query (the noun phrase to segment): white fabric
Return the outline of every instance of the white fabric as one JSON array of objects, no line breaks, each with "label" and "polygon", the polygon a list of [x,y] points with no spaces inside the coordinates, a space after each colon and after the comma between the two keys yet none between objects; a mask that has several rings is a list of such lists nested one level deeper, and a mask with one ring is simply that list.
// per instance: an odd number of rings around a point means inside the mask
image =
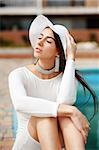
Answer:
[{"label": "white fabric", "polygon": [[[20,148],[20,150],[26,150],[25,145],[24,143],[21,142],[19,142],[20,136],[24,139],[24,136],[25,130],[27,126],[27,122],[28,122],[30,117],[32,116],[43,117],[56,117],[59,104],[62,103],[70,104],[73,105],[76,99],[76,88],[75,69],[75,65],[73,60],[69,60],[66,62],[66,66],[64,74],[60,74],[56,77],[49,79],[41,79],[35,75],[29,70],[25,67],[21,67],[14,70],[10,73],[9,78],[9,88],[11,97],[14,107],[17,112],[18,122],[18,127],[16,141],[13,150],[18,150],[17,147],[17,146],[22,147],[25,147],[23,149]],[[31,150],[32,150],[32,149],[28,147],[28,150]],[[37,148],[33,150],[40,150]],[[22,146],[23,144],[24,144],[24,146]]]},{"label": "white fabric", "polygon": [[66,63],[65,71],[64,72],[60,86],[60,90],[58,95],[57,98],[57,102],[61,104],[62,103],[70,104],[71,105],[75,103],[76,97],[76,87],[75,72],[75,66],[73,62],[73,60],[68,60]]}]

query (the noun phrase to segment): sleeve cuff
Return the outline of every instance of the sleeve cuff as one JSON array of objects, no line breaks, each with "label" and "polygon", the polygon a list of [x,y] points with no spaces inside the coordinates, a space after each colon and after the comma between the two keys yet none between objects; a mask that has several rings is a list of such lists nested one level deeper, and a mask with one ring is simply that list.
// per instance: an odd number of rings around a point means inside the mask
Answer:
[{"label": "sleeve cuff", "polygon": [[53,109],[53,116],[56,117],[57,117],[58,107],[59,107],[59,103],[56,103]]}]

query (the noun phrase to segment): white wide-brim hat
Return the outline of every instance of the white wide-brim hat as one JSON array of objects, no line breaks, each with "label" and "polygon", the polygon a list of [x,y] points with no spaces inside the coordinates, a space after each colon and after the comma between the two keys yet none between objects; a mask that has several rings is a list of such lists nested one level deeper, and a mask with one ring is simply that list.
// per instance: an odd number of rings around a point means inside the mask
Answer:
[{"label": "white wide-brim hat", "polygon": [[43,30],[47,27],[50,27],[54,32],[58,34],[62,43],[63,48],[64,50],[65,56],[66,58],[66,56],[67,41],[69,37],[68,35],[69,33],[65,26],[57,24],[55,25],[46,17],[42,15],[40,15],[36,17],[33,21],[30,26],[29,33],[29,39],[32,46],[34,48],[38,37]]}]

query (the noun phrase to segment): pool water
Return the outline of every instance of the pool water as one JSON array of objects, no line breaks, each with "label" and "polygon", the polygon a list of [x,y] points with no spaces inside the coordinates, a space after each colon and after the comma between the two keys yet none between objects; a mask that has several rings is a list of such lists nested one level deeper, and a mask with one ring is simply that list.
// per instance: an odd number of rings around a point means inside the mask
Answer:
[{"label": "pool water", "polygon": [[[92,98],[91,96],[90,99],[87,104],[86,102],[90,95],[88,91],[87,90],[86,97],[83,91],[83,89],[81,85],[80,84],[78,85],[77,100],[75,104],[88,118],[89,119],[91,118],[94,111],[93,107],[93,103]],[[89,133],[88,140],[86,146],[86,150],[99,150],[99,111],[95,116],[90,123],[90,127],[91,129]],[[99,104],[99,69],[87,69],[85,70],[80,70],[82,75],[87,82],[90,86],[95,91],[98,101]],[[14,138],[16,134],[17,124],[16,114],[14,110],[13,115],[13,132]]]},{"label": "pool water", "polygon": [[[87,117],[89,120],[92,116],[92,115],[94,112],[93,101],[91,96],[89,100],[86,104],[86,102],[88,99],[90,95],[91,94],[87,91],[86,90],[86,95],[85,95],[82,87],[79,83],[78,87],[77,98],[76,104],[75,104]],[[86,150],[99,150],[99,112],[97,112],[97,113],[94,117],[90,123],[90,127],[91,129],[89,133],[88,139],[86,147]],[[94,89],[95,93],[97,97],[98,103],[99,105],[99,70],[94,69],[90,70],[86,69],[88,70],[80,70],[82,74],[82,75],[87,82],[89,86],[93,89]]]}]

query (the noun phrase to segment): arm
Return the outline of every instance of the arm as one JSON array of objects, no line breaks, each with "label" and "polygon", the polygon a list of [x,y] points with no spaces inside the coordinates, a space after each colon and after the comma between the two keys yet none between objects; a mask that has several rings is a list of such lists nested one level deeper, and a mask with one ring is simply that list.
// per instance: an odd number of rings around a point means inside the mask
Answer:
[{"label": "arm", "polygon": [[17,112],[18,111],[24,113],[30,114],[31,116],[48,117],[56,117],[57,115],[58,104],[59,105],[57,102],[52,102],[48,100],[43,99],[34,97],[31,97],[27,96],[26,90],[25,87],[25,83],[23,73],[16,70],[14,71],[12,71],[9,76],[9,89],[11,98],[14,106]]},{"label": "arm", "polygon": [[77,109],[73,106],[68,105],[64,104],[58,104],[57,102],[53,102],[43,99],[31,97],[27,96],[25,88],[25,86],[23,74],[19,74],[21,73],[14,71],[10,73],[9,78],[9,85],[10,95],[14,106],[16,110],[22,113],[26,113],[32,116],[43,117],[54,117],[59,116],[70,117],[74,123],[77,128],[82,132],[86,125],[87,124],[88,124],[85,118],[79,111],[80,110],[74,110]]},{"label": "arm", "polygon": [[[78,130],[79,130],[83,137],[85,142],[86,142],[87,136],[88,136],[89,128],[89,123],[86,117],[74,106],[66,105],[69,104],[73,104],[76,98],[76,88],[77,90],[75,75],[75,64],[74,60],[75,60],[76,49],[76,45],[73,39],[69,34],[68,36],[69,38],[67,40],[67,56],[66,54],[67,61],[65,69],[62,80],[60,89],[58,97],[58,100],[60,104],[58,110],[58,116],[63,117],[63,116],[66,117],[70,117],[73,123]],[[66,103],[67,104],[62,104],[62,103]]]},{"label": "arm", "polygon": [[74,106],[64,104],[60,104],[58,110],[58,116],[61,117],[69,117],[72,121],[74,125],[79,131],[82,135],[85,143],[86,143],[87,138],[90,127],[89,125],[90,125],[87,119],[79,110],[80,109],[78,109]]},{"label": "arm", "polygon": [[60,90],[57,98],[57,102],[59,102],[59,104],[63,103],[70,104],[74,104],[74,103],[76,99],[77,85],[77,83],[75,77],[75,64],[74,60],[70,59],[68,59],[66,63],[66,65],[62,79],[60,87]]},{"label": "arm", "polygon": [[70,104],[74,104],[75,100],[76,100],[77,86],[77,82],[75,76],[75,61],[76,49],[76,45],[73,39],[69,33],[68,32],[67,41],[66,57],[66,59],[67,59],[65,68],[64,73],[62,79],[61,85],[60,86],[60,90],[58,95],[57,100],[60,104],[63,103]]}]

